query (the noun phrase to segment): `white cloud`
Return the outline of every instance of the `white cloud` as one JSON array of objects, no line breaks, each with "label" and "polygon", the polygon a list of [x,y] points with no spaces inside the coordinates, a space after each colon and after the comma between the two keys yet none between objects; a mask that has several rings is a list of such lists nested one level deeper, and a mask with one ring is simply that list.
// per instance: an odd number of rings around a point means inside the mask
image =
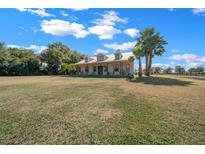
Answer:
[{"label": "white cloud", "polygon": [[185,54],[181,54],[183,55],[178,54],[171,56],[170,59],[178,61],[185,61],[188,62],[186,63],[191,62],[197,59],[197,55],[193,54],[189,54],[187,53]]},{"label": "white cloud", "polygon": [[103,40],[104,39],[112,39],[115,34],[121,33],[121,31],[113,27],[114,26],[103,25],[101,26],[98,25],[88,28],[88,30],[91,34],[95,34],[98,35],[99,39]]},{"label": "white cloud", "polygon": [[205,57],[204,55],[201,59],[201,61],[205,63]]},{"label": "white cloud", "polygon": [[18,8],[19,11],[24,12],[31,12],[29,13],[38,15],[42,17],[50,17],[55,16],[51,14],[46,12],[46,10],[42,8],[36,9],[22,8]]},{"label": "white cloud", "polygon": [[22,47],[18,45],[7,45],[7,47],[12,48],[18,48],[18,49]]},{"label": "white cloud", "polygon": [[195,68],[200,66],[205,67],[205,65],[203,63],[199,63],[195,62],[196,63],[191,63],[181,64],[173,63],[175,64],[170,63],[170,64],[154,63],[153,62],[152,67],[162,67],[160,68],[165,69],[169,67],[170,67],[174,70],[177,65],[179,65],[185,68],[185,70],[188,70],[190,68]]},{"label": "white cloud", "polygon": [[103,17],[99,19],[95,19],[93,22],[94,24],[99,25],[103,25],[114,26],[117,22],[119,23],[123,23],[123,24],[127,23],[127,19],[126,18],[124,19],[120,18],[117,13],[118,12],[113,11],[109,11],[104,14],[99,14]]},{"label": "white cloud", "polygon": [[171,12],[175,11],[175,9],[173,8],[169,8],[167,9]]},{"label": "white cloud", "polygon": [[180,51],[177,49],[172,49],[171,52],[174,53],[178,53]]},{"label": "white cloud", "polygon": [[42,17],[48,17],[55,16],[51,14],[46,12],[45,9],[35,9],[37,10],[28,9],[28,12],[31,12],[32,14],[36,14]]},{"label": "white cloud", "polygon": [[42,53],[40,52],[48,47],[45,46],[39,46],[31,44],[30,46],[24,46],[16,45],[12,44],[14,45],[7,45],[8,47],[13,48],[23,49],[32,50],[36,52],[37,53]]},{"label": "white cloud", "polygon": [[193,12],[193,14],[198,15],[204,15],[205,13],[205,8],[196,8],[192,10]]},{"label": "white cloud", "polygon": [[[165,68],[171,67],[173,70],[174,71],[176,66],[179,65],[185,68],[185,70],[188,70],[189,68],[198,67],[200,66],[205,68],[205,64],[203,63],[196,62],[190,63],[181,63],[171,62],[169,63],[154,63],[153,62],[152,67],[161,67],[163,69],[167,69]],[[145,64],[142,64],[142,68],[144,69],[145,68]],[[138,62],[135,67],[136,68],[138,68]]]},{"label": "white cloud", "polygon": [[184,65],[185,68],[196,67],[201,66],[205,66],[205,56],[203,56],[201,57],[195,54],[191,54],[185,53],[187,54],[181,54],[183,55],[177,54],[170,57],[169,58],[176,61],[184,61],[187,63],[185,64]]},{"label": "white cloud", "polygon": [[49,21],[47,20],[43,20],[41,24],[41,30],[45,32],[46,33],[54,35],[61,36],[72,35],[77,38],[83,38],[85,37],[90,33],[85,30],[83,29],[85,29],[84,25],[75,23],[71,23],[67,21],[57,19],[53,19]]},{"label": "white cloud", "polygon": [[29,50],[33,50],[37,52],[38,53],[42,53],[40,52],[44,50],[48,47],[44,46],[31,45],[28,47],[24,47]]},{"label": "white cloud", "polygon": [[88,8],[69,8],[74,11],[79,11],[88,10]]},{"label": "white cloud", "polygon": [[134,28],[130,28],[125,30],[122,32],[134,38],[135,37],[136,37],[139,32],[139,30]]},{"label": "white cloud", "polygon": [[60,11],[60,14],[65,17],[68,17],[66,18],[72,21],[77,21],[78,19],[79,18],[75,16],[67,13],[64,11]]},{"label": "white cloud", "polygon": [[[154,63],[153,62],[152,67],[161,67],[163,69],[167,69],[165,68],[171,67],[173,70],[173,72],[175,68],[178,64],[179,65],[185,68],[185,70],[189,70],[187,69],[192,68],[198,67],[200,66],[205,68],[205,64],[201,62],[197,62],[185,63],[181,63],[172,62],[168,63],[164,63],[166,64],[160,63]],[[142,64],[143,69],[145,68],[145,64]],[[137,63],[136,68],[138,68],[138,64]]]},{"label": "white cloud", "polygon": [[31,28],[34,33],[38,32],[39,30],[35,27],[33,27]]},{"label": "white cloud", "polygon": [[70,15],[68,14],[64,11],[62,11],[60,12],[62,16],[66,17]]},{"label": "white cloud", "polygon": [[97,49],[95,53],[96,55],[100,53],[103,54],[109,53],[107,52],[109,51],[102,49]]},{"label": "white cloud", "polygon": [[[161,67],[163,69],[169,68],[169,67],[173,68],[176,67],[170,64],[156,63],[154,63],[153,62],[152,67]],[[145,69],[145,65],[146,66],[143,62],[142,67],[142,69]],[[138,62],[136,65],[136,68],[138,68]]]},{"label": "white cloud", "polygon": [[96,26],[90,27],[89,26],[88,31],[92,34],[98,35],[99,39],[103,40],[104,39],[112,39],[115,34],[117,34],[121,33],[121,30],[118,29],[113,26],[117,23],[127,23],[127,19],[121,19],[115,11],[108,11],[104,14],[101,14],[99,15],[103,17],[99,19],[95,19],[92,23],[96,24],[94,25]]},{"label": "white cloud", "polygon": [[[172,65],[170,62],[170,64],[168,63],[162,64],[164,63],[154,63],[153,62],[152,67],[161,67],[163,69],[169,68],[170,67],[174,69],[176,65]],[[146,66],[143,62],[142,67],[142,69],[145,69]],[[136,68],[138,69],[138,62],[135,67]]]},{"label": "white cloud", "polygon": [[114,50],[120,49],[120,50],[124,51],[129,50],[133,48],[134,48],[134,47],[136,43],[137,42],[127,42],[125,43],[120,44],[116,43],[108,44],[104,44],[104,47],[113,49]]},{"label": "white cloud", "polygon": [[198,62],[191,62],[193,63],[189,63],[185,65],[185,67],[186,69],[199,67],[200,66],[204,67],[205,65],[205,64]]},{"label": "white cloud", "polygon": [[25,8],[17,8],[17,10],[21,11],[19,12],[24,12],[28,10]]},{"label": "white cloud", "polygon": [[163,69],[170,68],[168,67],[174,68],[175,66],[175,64],[166,64],[158,63],[154,63],[153,62],[152,67],[161,67]]},{"label": "white cloud", "polygon": [[22,30],[26,29],[22,26],[17,27]]}]

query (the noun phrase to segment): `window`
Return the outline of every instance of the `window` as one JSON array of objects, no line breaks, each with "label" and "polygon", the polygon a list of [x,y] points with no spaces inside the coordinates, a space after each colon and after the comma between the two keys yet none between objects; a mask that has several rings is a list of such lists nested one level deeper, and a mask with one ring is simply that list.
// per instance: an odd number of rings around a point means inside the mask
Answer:
[{"label": "window", "polygon": [[81,67],[77,67],[77,72],[81,72]]},{"label": "window", "polygon": [[115,60],[119,60],[119,54],[116,54],[115,56]]},{"label": "window", "polygon": [[104,56],[97,56],[97,61],[103,61],[104,60]]},{"label": "window", "polygon": [[96,66],[93,66],[93,72],[96,72]]},{"label": "window", "polygon": [[104,72],[108,72],[108,66],[104,66]]},{"label": "window", "polygon": [[119,65],[114,65],[114,72],[119,72]]},{"label": "window", "polygon": [[87,65],[85,68],[85,72],[88,73],[89,71],[89,67]]},{"label": "window", "polygon": [[120,57],[122,57],[120,53],[116,53],[115,56],[115,60],[118,60],[122,58]]},{"label": "window", "polygon": [[130,72],[130,64],[126,64],[126,71],[129,72]]},{"label": "window", "polygon": [[89,60],[89,58],[87,56],[85,59],[85,62],[88,62]]}]

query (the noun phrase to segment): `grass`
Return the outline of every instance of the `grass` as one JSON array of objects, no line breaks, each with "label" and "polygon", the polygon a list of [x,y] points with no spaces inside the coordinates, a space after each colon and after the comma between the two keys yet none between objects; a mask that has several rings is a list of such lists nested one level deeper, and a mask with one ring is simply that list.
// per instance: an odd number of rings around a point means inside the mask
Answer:
[{"label": "grass", "polygon": [[205,80],[199,80],[196,78],[186,78],[175,76],[163,76],[148,78],[143,78],[130,82],[120,78],[88,78],[57,76],[25,77],[0,77],[0,144],[205,144]]}]

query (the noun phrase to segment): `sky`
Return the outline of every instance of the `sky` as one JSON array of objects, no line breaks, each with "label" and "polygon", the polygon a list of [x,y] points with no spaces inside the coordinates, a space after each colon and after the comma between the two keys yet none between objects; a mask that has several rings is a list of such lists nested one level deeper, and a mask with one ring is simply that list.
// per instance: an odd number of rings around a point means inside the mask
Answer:
[{"label": "sky", "polygon": [[[49,43],[56,42],[61,42],[67,45],[71,49],[87,55],[92,56],[98,53],[113,54],[118,48],[123,52],[131,52],[136,42],[136,38],[139,37],[139,32],[148,27],[154,27],[165,39],[169,43],[165,47],[166,51],[162,56],[153,58],[153,66],[170,67],[168,66],[174,67],[179,64],[187,68],[201,66],[205,67],[205,9],[140,9],[93,9],[82,8],[74,9],[41,9],[19,8],[17,9],[0,9],[0,41],[5,42],[8,47],[13,47],[31,49],[39,54]],[[135,60],[135,67],[137,67],[137,60]]]}]

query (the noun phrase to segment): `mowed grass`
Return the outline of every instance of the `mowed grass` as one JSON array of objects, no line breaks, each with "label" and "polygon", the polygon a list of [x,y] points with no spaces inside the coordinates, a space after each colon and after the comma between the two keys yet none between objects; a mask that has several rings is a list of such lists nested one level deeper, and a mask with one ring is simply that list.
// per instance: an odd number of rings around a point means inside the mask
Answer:
[{"label": "mowed grass", "polygon": [[157,76],[153,78],[145,78],[131,82],[124,79],[106,78],[88,78],[57,76],[43,76],[39,77],[0,77],[0,144],[205,144],[205,80],[194,78],[186,78],[174,76]]}]

